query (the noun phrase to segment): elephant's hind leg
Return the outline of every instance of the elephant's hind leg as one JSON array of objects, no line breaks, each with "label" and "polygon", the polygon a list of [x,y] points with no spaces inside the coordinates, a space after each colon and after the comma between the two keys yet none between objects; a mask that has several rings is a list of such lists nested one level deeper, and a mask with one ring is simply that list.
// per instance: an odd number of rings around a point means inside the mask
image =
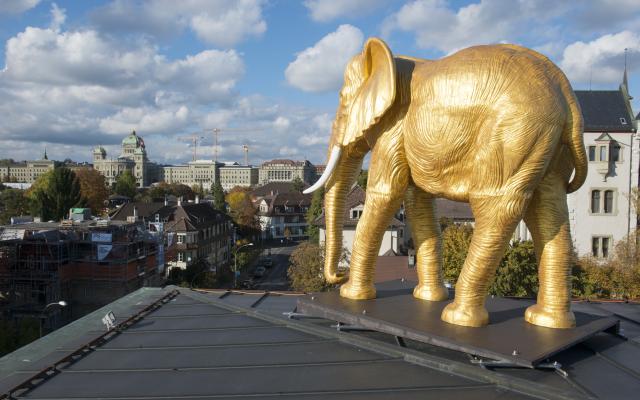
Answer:
[{"label": "elephant's hind leg", "polygon": [[444,308],[442,315],[442,320],[452,324],[475,327],[487,325],[489,321],[488,313],[485,307],[485,299],[499,262],[503,255],[507,244],[517,224],[521,218],[527,203],[528,197],[523,194],[514,194],[508,197],[490,197],[470,200],[476,223],[469,250],[455,288],[455,300]]},{"label": "elephant's hind leg", "polygon": [[532,235],[539,266],[539,288],[537,300],[537,304],[528,308],[525,313],[525,321],[536,325],[554,328],[570,328],[575,326],[575,315],[570,311],[572,249],[566,197],[565,181],[556,174],[551,173],[544,178],[541,184],[535,192],[525,216],[525,221]]},{"label": "elephant's hind leg", "polygon": [[443,283],[442,270],[442,240],[438,223],[436,219],[434,205],[435,198],[413,185],[409,185],[405,198],[405,206],[407,218],[410,222],[412,234],[417,251],[416,255],[417,271],[419,284],[414,290],[413,295],[417,298],[432,301],[440,301],[448,299],[448,291]]}]

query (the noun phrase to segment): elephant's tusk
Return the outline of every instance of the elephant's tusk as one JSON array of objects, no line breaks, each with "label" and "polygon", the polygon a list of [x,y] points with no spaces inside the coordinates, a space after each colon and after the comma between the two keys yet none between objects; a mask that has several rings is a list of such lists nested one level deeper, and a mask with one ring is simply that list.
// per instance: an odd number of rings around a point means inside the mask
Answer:
[{"label": "elephant's tusk", "polygon": [[327,163],[327,165],[322,175],[315,184],[303,191],[304,194],[309,194],[315,191],[324,185],[327,181],[331,175],[333,170],[338,162],[340,156],[341,150],[340,146],[335,145],[331,151],[330,157]]}]

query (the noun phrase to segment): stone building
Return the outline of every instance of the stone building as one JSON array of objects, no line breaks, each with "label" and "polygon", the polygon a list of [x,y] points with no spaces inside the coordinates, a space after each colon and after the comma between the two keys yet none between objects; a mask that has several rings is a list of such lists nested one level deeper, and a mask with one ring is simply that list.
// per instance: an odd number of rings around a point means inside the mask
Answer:
[{"label": "stone building", "polygon": [[234,187],[239,186],[253,187],[257,185],[259,180],[259,168],[251,165],[241,165],[236,162],[231,163],[225,163],[219,167],[219,177],[223,190],[228,191]]},{"label": "stone building", "polygon": [[93,162],[94,168],[104,176],[108,185],[112,186],[116,183],[118,176],[128,169],[136,179],[136,185],[139,187],[145,187],[158,180],[158,166],[154,163],[150,162],[147,156],[144,140],[133,131],[130,135],[123,139],[121,146],[122,147],[121,154],[116,158],[108,159],[106,150],[101,146],[96,147],[93,151]]},{"label": "stone building", "polygon": [[286,159],[277,159],[265,162],[261,165],[259,175],[259,183],[262,185],[272,182],[290,182],[298,178],[304,182],[310,184],[316,181],[316,167],[307,160],[301,161],[297,161]]},{"label": "stone building", "polygon": [[9,182],[34,183],[39,176],[55,168],[55,164],[54,161],[48,159],[47,155],[45,150],[42,160],[28,161],[19,163],[0,165],[0,178],[2,181]]}]

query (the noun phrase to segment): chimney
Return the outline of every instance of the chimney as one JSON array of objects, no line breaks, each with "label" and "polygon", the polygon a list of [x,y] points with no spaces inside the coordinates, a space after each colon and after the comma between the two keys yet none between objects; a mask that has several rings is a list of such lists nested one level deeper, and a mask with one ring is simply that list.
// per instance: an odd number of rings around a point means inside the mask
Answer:
[{"label": "chimney", "polygon": [[166,194],[164,197],[164,205],[167,206],[168,206],[168,200]]},{"label": "chimney", "polygon": [[177,205],[180,206],[182,205],[182,196],[180,196],[177,200]]},{"label": "chimney", "polygon": [[195,204],[199,204],[199,195],[196,195],[195,198]]},{"label": "chimney", "polygon": [[134,205],[133,212],[133,216],[136,221],[138,216],[137,210],[137,207],[135,206]]}]

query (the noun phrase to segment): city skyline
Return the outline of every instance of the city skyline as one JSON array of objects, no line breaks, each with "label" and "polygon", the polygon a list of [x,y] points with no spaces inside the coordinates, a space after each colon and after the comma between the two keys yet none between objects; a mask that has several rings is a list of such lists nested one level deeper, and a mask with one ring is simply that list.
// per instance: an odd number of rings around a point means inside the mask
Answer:
[{"label": "city skyline", "polygon": [[[202,129],[221,128],[218,161],[243,161],[243,144],[249,145],[249,163],[258,165],[267,160],[282,158],[325,163],[326,147],[346,61],[360,50],[365,37],[379,36],[387,40],[394,53],[429,58],[442,57],[462,47],[482,43],[514,42],[539,50],[556,62],[567,74],[575,89],[616,89],[622,78],[626,52],[630,93],[638,96],[640,86],[635,77],[640,59],[640,6],[636,2],[603,0],[579,4],[545,1],[341,1],[317,0],[300,2],[248,0],[235,2],[193,0],[177,6],[171,1],[69,1],[7,0],[0,5],[0,41],[5,45],[0,55],[0,111],[5,116],[0,127],[0,158],[38,159],[46,146],[50,159],[91,161],[91,148],[102,144],[110,154],[118,154],[120,141],[134,129],[146,139],[150,157],[162,164],[183,164],[192,158],[192,149],[176,138]],[[213,158],[213,133],[207,132],[198,152],[198,158]]]}]

